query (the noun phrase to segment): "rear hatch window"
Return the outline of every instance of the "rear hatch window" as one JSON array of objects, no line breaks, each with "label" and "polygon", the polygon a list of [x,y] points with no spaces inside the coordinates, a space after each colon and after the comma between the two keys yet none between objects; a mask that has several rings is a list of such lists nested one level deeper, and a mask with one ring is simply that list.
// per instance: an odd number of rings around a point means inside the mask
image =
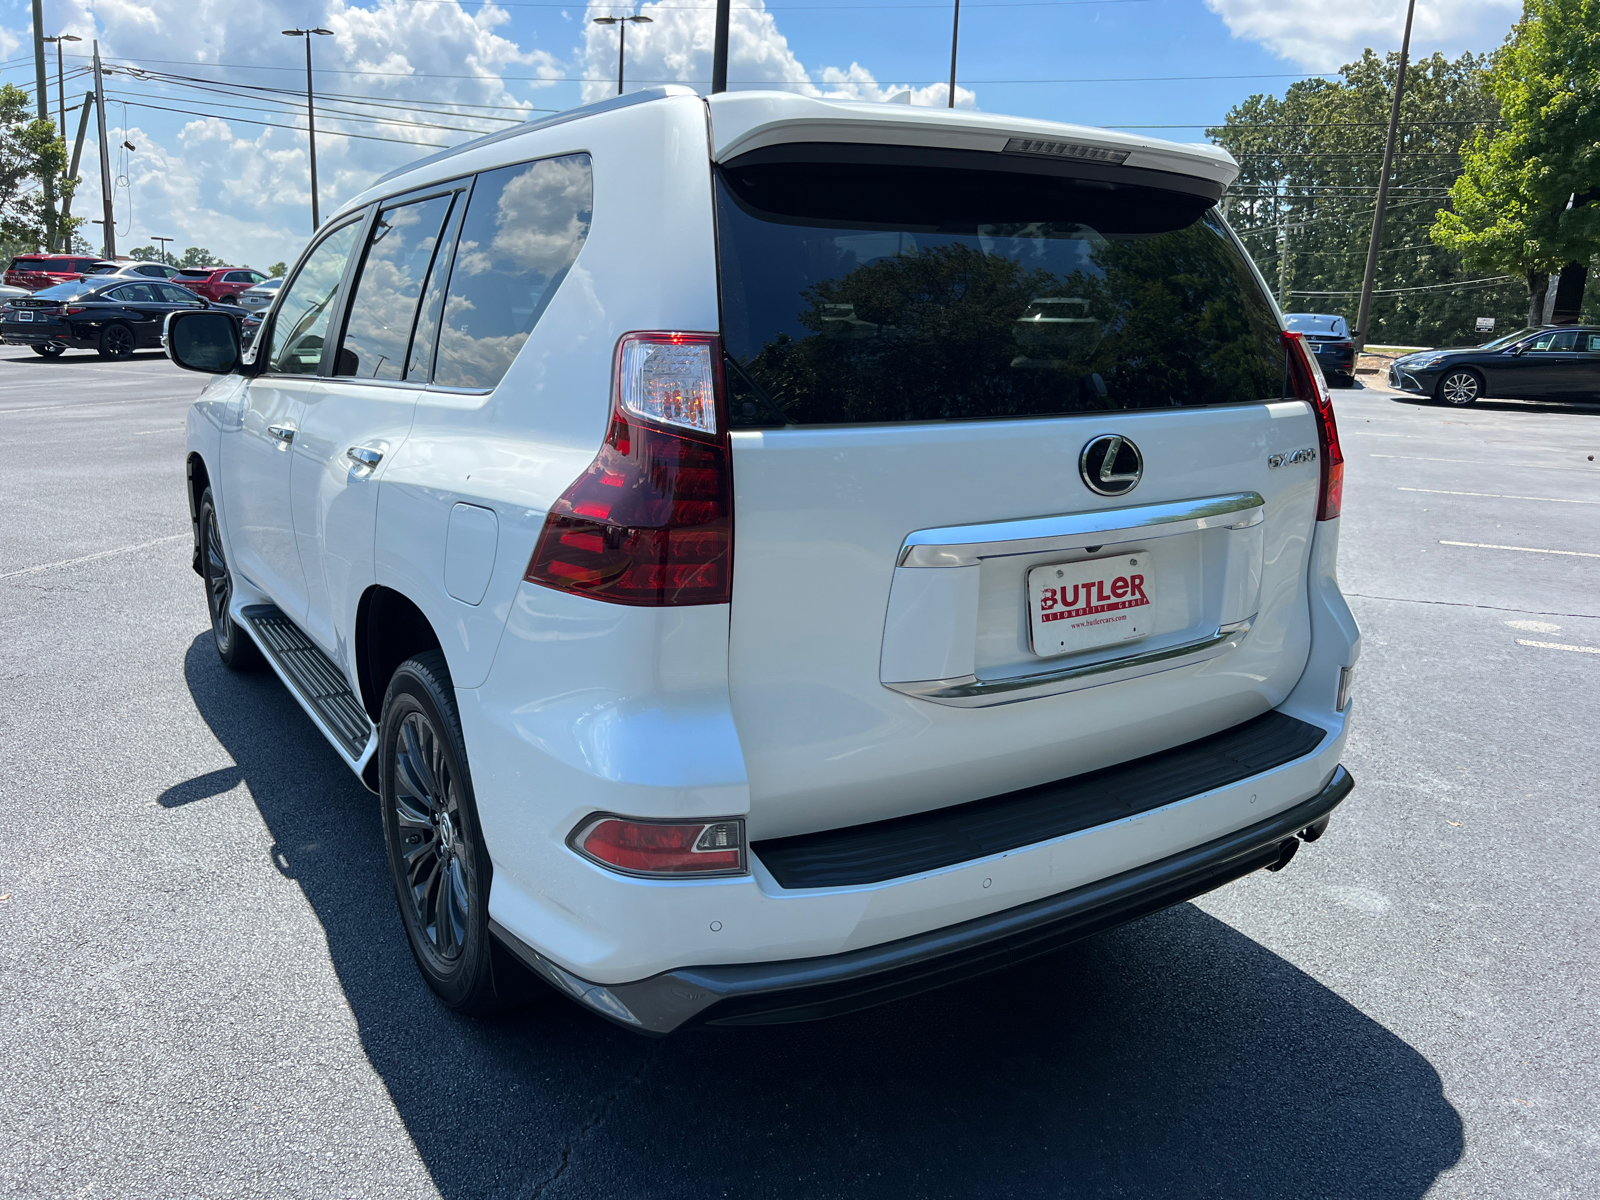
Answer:
[{"label": "rear hatch window", "polygon": [[1260,402],[1285,395],[1285,365],[1276,315],[1238,244],[1214,211],[1213,198],[1181,189],[1047,173],[1044,165],[1001,170],[940,165],[933,151],[930,164],[857,161],[735,161],[717,171],[718,224],[724,336],[732,360],[735,424],[849,424],[1027,417]]}]

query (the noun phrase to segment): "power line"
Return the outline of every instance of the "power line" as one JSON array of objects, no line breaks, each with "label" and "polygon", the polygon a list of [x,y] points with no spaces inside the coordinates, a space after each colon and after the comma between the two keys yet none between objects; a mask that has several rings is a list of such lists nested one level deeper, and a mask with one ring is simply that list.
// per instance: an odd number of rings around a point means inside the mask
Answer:
[{"label": "power line", "polygon": [[[1373,291],[1373,295],[1394,295],[1447,289],[1484,288],[1516,281],[1517,277],[1510,275],[1492,277],[1485,277],[1475,280],[1456,281],[1402,288],[1380,289]],[[1313,291],[1291,290],[1288,294],[1308,296],[1348,296],[1361,294],[1359,289],[1348,291]]]},{"label": "power line", "polygon": [[[1077,77],[1020,79],[1016,78],[963,80],[972,85],[1137,83],[1166,82],[1225,81],[1242,79],[1313,78],[1331,72],[1297,73],[1141,76],[1137,77]],[[614,76],[527,76],[355,70],[318,67],[318,75],[349,75],[365,77],[387,77],[552,83],[567,82],[612,82]],[[286,71],[300,74],[304,68],[258,64],[220,63],[196,64],[187,60],[150,60],[144,61],[172,65],[214,67],[221,69]],[[821,87],[812,80],[751,80],[731,82],[742,87]],[[633,81],[643,84],[703,83],[707,81],[675,78],[654,78]]]}]

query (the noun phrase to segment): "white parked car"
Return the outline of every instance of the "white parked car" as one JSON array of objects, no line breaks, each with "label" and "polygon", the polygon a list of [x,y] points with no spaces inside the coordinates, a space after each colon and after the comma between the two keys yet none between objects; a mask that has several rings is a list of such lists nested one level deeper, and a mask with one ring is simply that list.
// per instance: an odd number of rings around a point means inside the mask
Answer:
[{"label": "white parked car", "polygon": [[221,659],[242,668],[262,653],[340,756],[379,796],[400,912],[420,971],[448,1006],[477,1012],[505,1002],[524,966],[599,1015],[640,1031],[824,1017],[1002,966],[1289,860],[1351,789],[1342,752],[1359,635],[1335,581],[1343,463],[1326,385],[1215,205],[1238,168],[1222,150],[1006,116],[667,87],[638,92],[493,135],[397,172],[342,207],[302,256],[249,352],[230,317],[203,311],[170,319],[168,349],[178,364],[218,373],[188,417],[188,467],[196,547]]}]

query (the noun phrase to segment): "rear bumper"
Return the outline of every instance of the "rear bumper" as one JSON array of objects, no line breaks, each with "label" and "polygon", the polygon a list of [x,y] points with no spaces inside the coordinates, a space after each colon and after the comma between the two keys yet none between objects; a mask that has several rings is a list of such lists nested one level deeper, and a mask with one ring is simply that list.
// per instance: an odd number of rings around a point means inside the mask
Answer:
[{"label": "rear bumper", "polygon": [[533,950],[495,921],[490,928],[510,951],[554,986],[610,1020],[641,1033],[664,1034],[686,1026],[775,1024],[824,1018],[872,1006],[987,973],[1052,951],[1072,942],[1182,902],[1283,859],[1295,837],[1325,819],[1354,787],[1349,773],[1340,765],[1316,794],[1267,819],[1185,851],[1051,897],[913,937],[840,954],[787,961],[681,968],[632,983],[601,985],[582,980]]}]

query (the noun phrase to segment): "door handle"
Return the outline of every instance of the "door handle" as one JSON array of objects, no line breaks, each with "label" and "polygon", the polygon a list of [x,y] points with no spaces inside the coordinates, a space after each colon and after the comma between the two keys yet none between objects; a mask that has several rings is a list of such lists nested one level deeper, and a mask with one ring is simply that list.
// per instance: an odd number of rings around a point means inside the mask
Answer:
[{"label": "door handle", "polygon": [[268,431],[280,444],[280,448],[286,448],[294,440],[295,428],[289,425],[268,425]]},{"label": "door handle", "polygon": [[383,459],[384,455],[382,451],[370,447],[356,446],[348,449],[345,456],[359,468],[370,470],[375,469]]}]

